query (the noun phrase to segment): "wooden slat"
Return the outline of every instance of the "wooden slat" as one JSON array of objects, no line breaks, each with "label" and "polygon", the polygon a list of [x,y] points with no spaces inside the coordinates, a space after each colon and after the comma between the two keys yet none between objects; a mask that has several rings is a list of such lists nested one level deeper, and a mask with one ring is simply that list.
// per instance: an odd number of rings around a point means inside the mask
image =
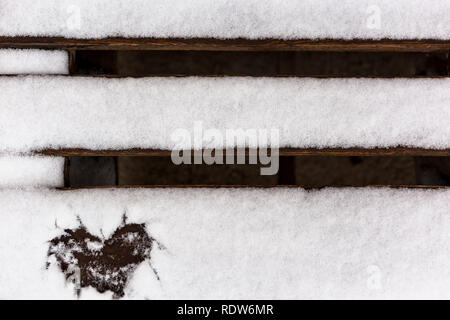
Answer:
[{"label": "wooden slat", "polygon": [[[319,187],[312,187],[297,185],[271,185],[257,185],[253,186],[245,185],[123,185],[121,186],[93,186],[81,187],[57,188],[58,190],[62,190],[67,191],[89,189],[87,190],[98,189],[130,189],[134,188],[139,189],[156,189],[177,188],[182,189],[193,188],[197,189],[208,188],[216,189],[221,188],[229,189],[234,188],[250,189],[248,188],[267,189],[293,188],[310,190],[313,189],[317,189],[330,188],[329,186]],[[436,186],[432,185],[428,186],[422,185],[371,185],[370,188],[381,188],[404,189],[450,189],[450,186]],[[347,186],[343,188],[366,188],[359,186]],[[332,187],[336,189],[340,189],[343,187],[339,186],[340,187]]]},{"label": "wooden slat", "polygon": [[167,39],[143,38],[116,38],[94,39],[73,39],[57,37],[0,37],[0,48],[36,48],[59,49],[96,50],[195,50],[218,51],[321,51],[384,51],[407,52],[439,52],[450,51],[450,40],[354,40],[350,41],[342,40],[284,40],[270,39],[258,40],[236,39],[213,39],[205,38],[183,39],[179,38]]},{"label": "wooden slat", "polygon": [[[281,156],[321,155],[324,156],[450,156],[450,149],[436,150],[418,148],[398,147],[393,148],[376,148],[372,149],[356,148],[331,148],[317,149],[311,148],[307,149],[293,148],[283,148],[278,151]],[[170,150],[144,149],[110,150],[94,150],[74,148],[75,149],[61,149],[57,150],[53,149],[49,149],[37,152],[38,154],[53,156],[170,156],[172,151]],[[250,150],[245,150],[246,155]],[[237,150],[237,152],[245,152]]]},{"label": "wooden slat", "polygon": [[450,52],[448,53],[447,54],[447,74],[449,74],[450,76]]},{"label": "wooden slat", "polygon": [[70,182],[70,160],[67,156],[64,160],[64,187],[70,187],[71,183]]},{"label": "wooden slat", "polygon": [[76,52],[73,50],[69,50],[68,53],[69,59],[68,64],[69,62],[69,75],[73,75],[76,71]]},{"label": "wooden slat", "polygon": [[[444,76],[429,75],[393,76],[388,75],[376,76],[353,76],[331,75],[293,75],[289,74],[275,75],[260,75],[256,76],[247,74],[235,75],[219,74],[221,75],[211,74],[206,75],[201,75],[202,78],[225,78],[229,77],[272,78],[305,78],[328,79],[349,79],[353,78],[380,79],[445,79],[450,77],[450,74]],[[168,77],[180,78],[199,77],[198,75],[186,74],[151,74],[143,76],[132,76],[126,75],[104,74],[52,74],[52,76],[68,77],[73,78],[109,78],[113,79],[124,78],[145,78]],[[21,77],[27,74],[1,74],[0,77]],[[28,74],[29,75],[36,75],[34,74]]]}]

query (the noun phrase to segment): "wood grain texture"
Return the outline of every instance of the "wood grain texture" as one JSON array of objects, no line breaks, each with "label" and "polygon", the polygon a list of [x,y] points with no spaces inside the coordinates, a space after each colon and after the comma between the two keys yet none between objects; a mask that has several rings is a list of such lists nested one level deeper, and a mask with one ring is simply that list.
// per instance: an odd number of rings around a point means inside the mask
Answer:
[{"label": "wood grain texture", "polygon": [[[219,74],[221,75],[212,74],[207,75],[201,75],[202,78],[216,78],[239,77],[262,78],[304,78],[327,79],[347,79],[355,78],[362,79],[360,78],[373,79],[445,79],[450,77],[450,75],[441,76],[431,75],[432,76],[424,75],[398,76],[352,76],[330,75],[296,75],[292,74],[272,75],[260,75],[256,76],[247,74],[235,75]],[[198,75],[184,74],[153,74],[142,76],[132,76],[126,75],[106,74],[53,74],[61,77],[82,78],[109,78],[113,79],[128,78],[152,78],[169,77],[178,78],[199,77]],[[0,77],[21,77],[25,74],[0,74]]]},{"label": "wood grain texture", "polygon": [[450,75],[450,52],[448,52],[447,55],[447,74]]},{"label": "wood grain texture", "polygon": [[70,179],[70,159],[67,157],[65,157],[64,162],[64,187],[69,187],[71,186]]},{"label": "wood grain texture", "polygon": [[[283,148],[279,150],[279,155],[284,156],[318,155],[323,156],[450,156],[450,149],[435,150],[429,149],[402,147],[397,147],[393,148],[376,148],[372,149],[356,148],[330,148],[318,149],[310,148],[306,149],[294,148]],[[49,149],[40,151],[35,153],[50,156],[134,156],[171,156],[171,150],[143,149],[111,150],[94,150],[74,148],[72,149]],[[248,154],[249,150],[247,149],[242,151],[238,150],[234,153],[241,152]]]},{"label": "wood grain texture", "polygon": [[406,52],[441,52],[450,51],[450,40],[348,40],[311,40],[307,39],[293,40],[264,39],[260,40],[196,38],[189,39],[175,38],[162,39],[154,38],[115,38],[93,39],[74,39],[58,37],[0,37],[0,48],[31,48],[93,50],[194,50],[217,51],[330,51],[370,51],[379,52],[383,51]]},{"label": "wood grain texture", "polygon": [[68,50],[68,55],[69,61],[68,59],[69,67],[68,65],[69,72],[70,77],[72,75],[76,72],[76,51],[74,50]]},{"label": "wood grain texture", "polygon": [[[88,189],[86,190],[99,189],[164,189],[171,188],[186,189],[190,188],[199,189],[205,188],[214,189],[220,189],[218,188],[227,189],[237,188],[246,189],[274,189],[287,188],[292,189],[296,188],[298,189],[315,190],[319,190],[325,188],[330,188],[327,186],[316,188],[306,187],[299,185],[277,185],[269,186],[265,185],[261,186],[235,185],[125,185],[127,186],[121,185],[123,186],[101,186],[97,187],[93,186],[85,187],[80,187],[58,188],[56,189],[66,191],[79,190]],[[435,190],[442,189],[450,189],[450,186],[433,186],[411,185],[372,185],[371,188],[381,188],[404,189],[431,189]],[[359,187],[348,186],[347,188],[356,188],[361,189],[366,187]],[[336,189],[342,189],[342,187],[333,187]]]}]

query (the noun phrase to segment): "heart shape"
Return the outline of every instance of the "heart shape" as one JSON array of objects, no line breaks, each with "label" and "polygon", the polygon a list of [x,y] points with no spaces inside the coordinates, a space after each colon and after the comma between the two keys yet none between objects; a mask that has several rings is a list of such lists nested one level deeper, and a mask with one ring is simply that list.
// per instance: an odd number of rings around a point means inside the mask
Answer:
[{"label": "heart shape", "polygon": [[[123,297],[125,288],[131,275],[140,263],[146,260],[150,261],[150,253],[152,249],[154,240],[147,232],[145,224],[126,223],[127,218],[124,214],[122,223],[108,239],[103,239],[90,233],[80,220],[80,226],[75,229],[65,229],[62,235],[49,241],[48,258],[54,256],[61,270],[65,274],[66,280],[74,282],[76,286],[76,292],[79,297],[82,288],[91,286],[101,293],[112,291],[115,298]],[[47,261],[47,268],[51,265]]]}]

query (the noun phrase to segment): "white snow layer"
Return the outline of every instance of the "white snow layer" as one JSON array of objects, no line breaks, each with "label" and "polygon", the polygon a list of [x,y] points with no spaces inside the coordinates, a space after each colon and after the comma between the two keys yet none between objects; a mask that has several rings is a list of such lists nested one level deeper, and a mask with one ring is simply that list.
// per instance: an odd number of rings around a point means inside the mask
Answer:
[{"label": "white snow layer", "polygon": [[[158,272],[159,282],[147,261],[141,264],[127,286],[125,298],[203,299],[382,298],[450,298],[450,190],[399,190],[370,188],[366,189],[326,189],[319,191],[305,191],[301,189],[266,189],[262,190],[222,189],[90,190],[69,192],[57,191],[30,191],[0,190],[0,298],[76,298],[73,288],[66,284],[64,276],[55,265],[45,270],[48,241],[62,233],[64,228],[77,228],[77,215],[91,233],[107,237],[120,225],[122,214],[126,211],[129,223],[146,223],[148,230],[166,249],[154,247],[151,253],[152,265]],[[93,290],[82,291],[81,298],[102,297]]]},{"label": "white snow layer", "polygon": [[[158,149],[191,148],[195,138],[193,134],[196,124],[204,129],[217,129],[224,137],[227,129],[251,129],[260,130],[279,129],[280,147],[381,147],[406,146],[441,149],[450,148],[450,79],[308,79],[278,78],[158,78],[124,79],[51,77],[28,76],[24,77],[5,77],[0,79],[0,152],[20,152],[48,148],[74,148],[103,149],[154,148]],[[191,139],[180,140],[173,135],[181,128],[191,133]],[[243,141],[228,141],[226,147],[244,147]],[[221,148],[223,141],[213,140],[207,146]],[[255,143],[251,141],[245,145],[256,147]],[[211,139],[204,135],[205,142]]]},{"label": "white snow layer", "polygon": [[348,39],[360,38],[369,39],[389,38],[404,39],[450,39],[450,2],[446,0],[263,0],[131,0],[8,0],[0,0],[0,36],[60,36],[80,38],[96,38],[112,36],[137,37],[185,37],[246,38],[315,39],[319,38]]},{"label": "white snow layer", "polygon": [[64,158],[52,157],[24,156],[0,156],[0,188],[13,188],[36,187],[62,187],[64,184],[64,179],[63,175],[64,169]]},{"label": "white snow layer", "polygon": [[68,53],[64,51],[36,50],[5,49],[4,49],[0,49],[0,74],[68,74]]}]

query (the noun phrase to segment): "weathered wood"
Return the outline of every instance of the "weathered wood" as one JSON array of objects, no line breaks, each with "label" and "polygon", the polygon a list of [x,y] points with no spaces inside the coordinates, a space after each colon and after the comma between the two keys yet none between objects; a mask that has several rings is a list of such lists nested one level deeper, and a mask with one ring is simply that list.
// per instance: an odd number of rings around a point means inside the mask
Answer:
[{"label": "weathered wood", "polygon": [[446,149],[438,150],[419,148],[399,147],[394,147],[392,148],[375,148],[371,149],[359,148],[343,148],[307,149],[283,149],[279,151],[281,155],[320,155],[347,156],[450,156],[450,149]]},{"label": "weathered wood", "polygon": [[448,53],[447,54],[447,75],[449,75],[450,77],[450,52]]},{"label": "weathered wood", "polygon": [[[371,149],[359,148],[328,148],[320,149],[310,148],[306,149],[294,148],[283,148],[279,150],[279,156],[286,156],[318,155],[327,156],[450,156],[450,149],[446,149],[438,150],[418,148],[398,147],[393,148],[375,148]],[[74,148],[72,149],[49,149],[40,151],[35,153],[51,156],[170,156],[172,151],[170,150],[146,149],[109,150],[94,150]],[[249,149],[244,150],[236,150],[236,153],[244,152],[248,155]]]},{"label": "weathered wood", "polygon": [[114,158],[115,174],[115,185],[117,185],[117,187],[120,183],[119,182],[119,157],[117,156],[115,157]]},{"label": "weathered wood", "polygon": [[74,50],[68,50],[68,55],[69,59],[68,64],[69,62],[69,75],[72,75],[76,73],[76,51]]},{"label": "weathered wood", "polygon": [[[262,189],[274,189],[287,188],[291,189],[295,188],[300,189],[308,189],[306,190],[329,188],[329,186],[319,187],[310,187],[298,185],[271,185],[273,186],[265,185],[257,185],[253,186],[249,185],[123,185],[121,186],[104,186],[94,187],[96,186],[80,187],[58,188],[56,189],[61,190],[68,191],[88,189],[86,190],[99,189],[130,189],[134,188],[139,189],[162,189],[171,188],[186,189],[191,188],[200,189],[204,188],[217,189],[221,188],[228,189],[236,188],[247,189],[251,188]],[[413,185],[374,185],[370,188],[381,188],[404,189],[450,189],[450,186],[435,186]],[[365,187],[355,186],[348,186],[347,188],[357,188],[361,189]],[[340,190],[343,187],[333,187]]]},{"label": "weathered wood", "polygon": [[69,157],[65,157],[64,162],[64,187],[66,187],[66,188],[71,186],[70,179],[70,159]]},{"label": "weathered wood", "polygon": [[450,51],[450,41],[446,40],[349,40],[287,40],[267,39],[259,40],[237,39],[220,39],[200,38],[186,39],[176,38],[168,39],[146,38],[115,38],[93,39],[74,39],[58,37],[0,37],[0,48],[36,48],[90,50],[195,50],[218,51],[298,51],[372,51],[419,52],[441,52]]},{"label": "weathered wood", "polygon": [[[445,79],[450,77],[450,75],[440,76],[413,75],[411,76],[366,76],[352,77],[337,75],[292,75],[288,74],[278,75],[260,75],[256,76],[252,75],[230,75],[222,74],[220,75],[210,74],[208,75],[201,75],[202,78],[224,78],[228,77],[273,78],[305,78],[328,79],[344,79],[355,78],[378,79]],[[185,74],[153,74],[142,76],[134,76],[124,75],[126,76],[111,74],[74,74],[76,75],[59,74],[60,77],[82,78],[86,77],[95,78],[109,78],[113,79],[118,78],[144,78],[167,77],[179,78],[198,77],[197,75]],[[5,75],[1,74],[0,77],[17,77],[24,76],[24,74],[7,74]]]}]

